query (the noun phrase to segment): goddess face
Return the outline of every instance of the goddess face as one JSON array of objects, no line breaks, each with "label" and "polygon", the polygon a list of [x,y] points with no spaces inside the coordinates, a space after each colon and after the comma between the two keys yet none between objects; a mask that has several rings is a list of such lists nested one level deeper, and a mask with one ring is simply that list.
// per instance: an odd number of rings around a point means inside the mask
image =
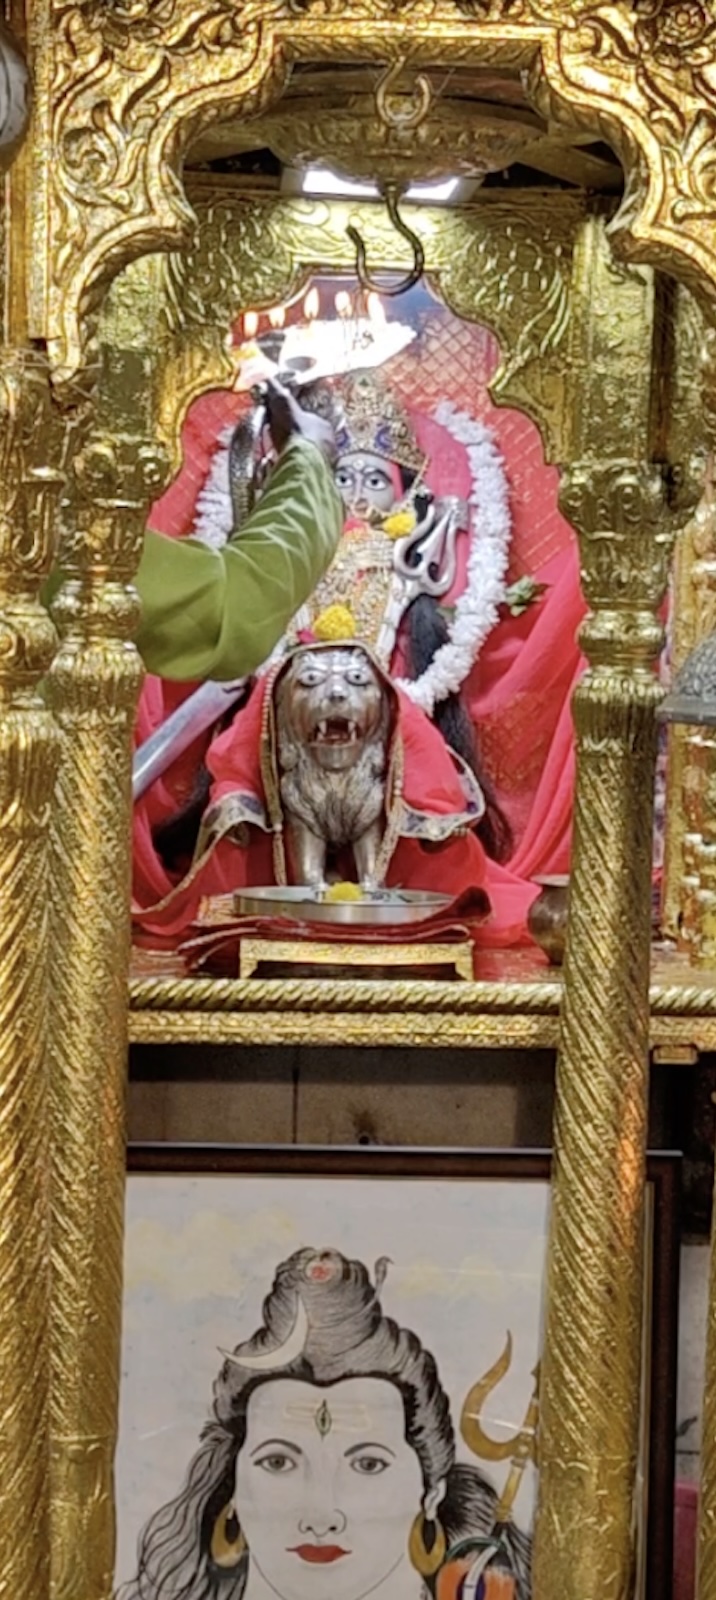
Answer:
[{"label": "goddess face", "polygon": [[335,469],[335,484],[348,510],[366,513],[373,510],[383,513],[389,512],[399,496],[389,463],[378,454],[367,451],[351,451],[341,456]]},{"label": "goddess face", "polygon": [[388,1599],[415,1591],[416,1575],[409,1563],[407,1540],[424,1491],[419,1460],[406,1440],[404,1405],[399,1391],[387,1380],[358,1377],[323,1386],[292,1379],[274,1379],[254,1391],[248,1400],[246,1437],[236,1467],[235,1504],[249,1552],[249,1563],[279,1600],[360,1600],[375,1593]]}]

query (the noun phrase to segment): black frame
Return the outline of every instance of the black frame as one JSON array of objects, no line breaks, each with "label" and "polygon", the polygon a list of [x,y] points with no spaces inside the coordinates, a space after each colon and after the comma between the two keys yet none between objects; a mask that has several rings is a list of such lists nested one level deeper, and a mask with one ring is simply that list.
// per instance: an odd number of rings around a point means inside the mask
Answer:
[{"label": "black frame", "polygon": [[[402,1147],[257,1146],[132,1142],[127,1149],[128,1175],[260,1175],[330,1177],[422,1178],[530,1181],[549,1181],[552,1155],[546,1150],[512,1150],[418,1149]],[[673,1580],[674,1503],[678,1335],[681,1155],[674,1152],[653,1152],[647,1157],[647,1181],[653,1192],[651,1287],[651,1322],[645,1582],[645,1600],[671,1600]]]}]

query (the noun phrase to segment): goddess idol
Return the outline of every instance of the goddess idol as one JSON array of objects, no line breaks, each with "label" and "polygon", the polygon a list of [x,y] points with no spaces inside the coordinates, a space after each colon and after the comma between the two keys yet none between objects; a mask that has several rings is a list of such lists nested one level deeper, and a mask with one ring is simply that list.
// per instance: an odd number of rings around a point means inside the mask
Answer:
[{"label": "goddess idol", "polygon": [[[319,687],[332,661],[340,692],[361,698],[360,676],[378,684],[386,723],[379,764],[382,790],[380,825],[368,869],[362,872],[337,849],[330,864],[334,874],[409,888],[483,892],[491,902],[488,942],[517,943],[525,936],[525,916],[536,889],[506,864],[513,847],[512,829],[482,760],[468,692],[478,655],[498,621],[509,557],[511,517],[503,460],[489,429],[445,400],[423,424],[410,416],[383,373],[372,370],[305,387],[301,402],[332,417],[338,446],[335,480],[345,506],[344,536],[331,568],[290,628],[277,659],[262,672],[240,708],[204,747],[187,795],[164,780],[161,810],[156,792],[137,808],[138,862],[135,916],[144,927],[180,931],[194,916],[201,898],[252,884],[313,881],[291,847],[282,797],[282,743],[295,694],[313,687],[318,716],[314,754],[333,726],[334,770],[344,722],[331,724]],[[193,534],[215,544],[233,534],[241,523],[251,430],[243,418],[217,450],[198,508]],[[421,432],[432,440],[432,459],[423,447]],[[438,476],[451,492],[435,493]],[[359,676],[349,684],[351,663]]]}]

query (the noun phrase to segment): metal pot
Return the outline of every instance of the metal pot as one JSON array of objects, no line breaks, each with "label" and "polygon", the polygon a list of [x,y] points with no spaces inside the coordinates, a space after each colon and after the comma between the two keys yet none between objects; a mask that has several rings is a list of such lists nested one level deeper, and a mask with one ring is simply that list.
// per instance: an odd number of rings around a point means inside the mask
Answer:
[{"label": "metal pot", "polygon": [[531,936],[547,956],[551,965],[560,966],[563,960],[566,940],[568,912],[569,876],[539,876],[532,881],[542,890],[528,911],[527,923]]}]

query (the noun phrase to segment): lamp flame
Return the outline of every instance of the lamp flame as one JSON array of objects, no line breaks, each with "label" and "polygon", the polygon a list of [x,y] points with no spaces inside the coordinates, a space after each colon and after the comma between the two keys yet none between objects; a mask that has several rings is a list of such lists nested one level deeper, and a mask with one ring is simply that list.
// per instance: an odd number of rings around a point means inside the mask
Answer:
[{"label": "lamp flame", "polygon": [[259,316],[257,312],[253,311],[249,311],[244,314],[243,322],[244,334],[246,338],[250,339],[254,337],[258,331],[259,321]]},{"label": "lamp flame", "polygon": [[385,310],[378,294],[372,291],[368,294],[367,301],[367,310],[369,319],[375,329],[381,328],[385,326],[387,320]]},{"label": "lamp flame", "polygon": [[318,317],[320,309],[320,300],[317,288],[314,286],[307,292],[303,305],[303,312],[306,320],[313,321]]},{"label": "lamp flame", "polygon": [[282,305],[269,310],[269,320],[271,327],[278,330],[284,327],[286,315],[285,309]]}]

